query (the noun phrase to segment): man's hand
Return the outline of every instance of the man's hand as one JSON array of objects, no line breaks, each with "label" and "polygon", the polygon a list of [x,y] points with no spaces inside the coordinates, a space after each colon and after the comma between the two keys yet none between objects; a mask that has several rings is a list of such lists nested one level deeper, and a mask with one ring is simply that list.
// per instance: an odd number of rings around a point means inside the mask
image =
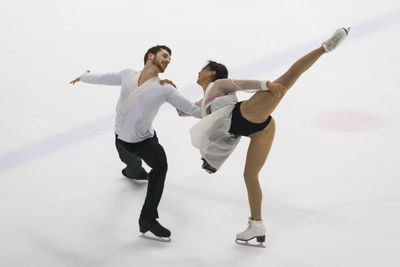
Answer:
[{"label": "man's hand", "polygon": [[166,83],[170,84],[171,85],[176,88],[177,88],[175,84],[170,80],[166,79],[162,79],[164,80],[160,80],[160,84],[163,85]]},{"label": "man's hand", "polygon": [[[70,82],[69,84],[75,84],[75,83],[80,81],[80,77],[77,77],[77,78]],[[86,70],[85,73],[89,73],[90,71],[91,70]]]}]

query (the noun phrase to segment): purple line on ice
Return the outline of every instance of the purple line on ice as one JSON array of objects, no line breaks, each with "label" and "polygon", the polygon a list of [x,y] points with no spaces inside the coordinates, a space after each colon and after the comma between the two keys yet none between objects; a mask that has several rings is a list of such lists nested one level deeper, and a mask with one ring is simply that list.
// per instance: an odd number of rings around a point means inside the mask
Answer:
[{"label": "purple line on ice", "polygon": [[[320,37],[312,41],[307,42],[287,50],[261,59],[239,67],[230,71],[230,76],[238,78],[247,78],[256,76],[260,73],[265,73],[274,70],[278,67],[291,67],[287,65],[293,63],[295,60],[309,52],[310,52],[310,48],[317,48],[323,40],[329,38],[333,31],[324,36]],[[341,25],[344,26],[350,26],[351,30],[350,34],[346,42],[350,42],[383,30],[395,25],[400,22],[400,9],[396,9],[381,15],[355,25]]]},{"label": "purple line on ice", "polygon": [[9,169],[30,161],[40,158],[76,144],[87,140],[93,137],[103,133],[111,129],[113,122],[113,116],[107,116],[76,127],[43,139],[4,154],[0,155],[0,173]]}]

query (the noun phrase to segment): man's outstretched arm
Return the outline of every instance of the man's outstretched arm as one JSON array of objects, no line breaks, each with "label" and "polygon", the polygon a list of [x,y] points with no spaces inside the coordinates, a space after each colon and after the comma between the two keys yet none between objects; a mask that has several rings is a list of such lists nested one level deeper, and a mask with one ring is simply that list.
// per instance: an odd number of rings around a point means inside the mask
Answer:
[{"label": "man's outstretched arm", "polygon": [[[82,75],[73,80],[68,84],[70,84],[74,85],[76,83],[80,81],[80,78],[83,74]],[[90,73],[90,70],[86,70],[84,74],[89,73]]]},{"label": "man's outstretched arm", "polygon": [[121,77],[122,71],[118,72],[102,73],[90,73],[90,70],[87,70],[87,71],[77,78],[70,82],[70,84],[74,84],[77,82],[81,81],[87,83],[93,84],[114,85],[121,85]]}]

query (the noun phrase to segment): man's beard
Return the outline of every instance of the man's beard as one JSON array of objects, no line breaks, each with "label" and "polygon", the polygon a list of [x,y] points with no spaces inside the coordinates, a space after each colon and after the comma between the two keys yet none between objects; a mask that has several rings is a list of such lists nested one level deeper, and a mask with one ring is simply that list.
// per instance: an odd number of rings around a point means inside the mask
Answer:
[{"label": "man's beard", "polygon": [[160,61],[155,58],[154,57],[152,61],[151,61],[153,65],[157,66],[161,73],[163,73],[165,70],[167,68],[163,66]]}]

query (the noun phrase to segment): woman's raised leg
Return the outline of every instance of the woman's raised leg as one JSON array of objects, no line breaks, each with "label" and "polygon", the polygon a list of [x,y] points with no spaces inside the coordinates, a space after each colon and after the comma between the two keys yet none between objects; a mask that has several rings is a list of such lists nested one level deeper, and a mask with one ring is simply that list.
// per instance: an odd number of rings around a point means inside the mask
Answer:
[{"label": "woman's raised leg", "polygon": [[275,81],[267,84],[269,91],[260,91],[255,94],[248,100],[243,102],[241,106],[241,110],[242,116],[250,121],[257,123],[265,121],[279,103],[289,88],[291,88],[298,78],[307,70],[326,52],[322,47],[314,50],[301,58],[292,65],[288,71],[287,71]]},{"label": "woman's raised leg", "polygon": [[289,70],[272,83],[267,83],[268,91],[262,91],[255,94],[248,100],[244,102],[241,106],[242,115],[251,122],[261,122],[266,120],[279,103],[286,92],[306,70],[307,70],[325,53],[334,50],[348,35],[350,28],[341,28],[336,30],[332,37],[322,43],[321,47],[312,51],[294,63]]},{"label": "woman's raised leg", "polygon": [[322,46],[321,47],[312,51],[306,55],[301,58],[292,65],[289,70],[273,82],[273,83],[277,83],[283,86],[288,89],[290,89],[300,76],[307,70],[325,53],[326,53]]}]

